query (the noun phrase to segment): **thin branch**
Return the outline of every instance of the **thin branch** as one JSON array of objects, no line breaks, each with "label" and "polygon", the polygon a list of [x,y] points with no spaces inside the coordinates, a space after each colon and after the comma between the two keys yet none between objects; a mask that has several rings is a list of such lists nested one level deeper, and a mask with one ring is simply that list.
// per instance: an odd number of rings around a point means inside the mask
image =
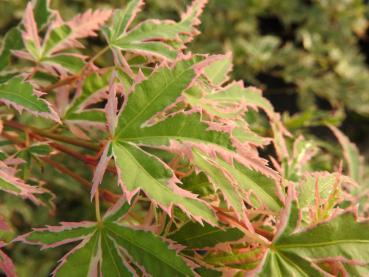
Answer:
[{"label": "thin branch", "polygon": [[[55,161],[47,157],[43,156],[44,157],[39,157],[40,159],[54,167],[56,169],[72,178],[81,184],[87,189],[91,189],[91,183],[87,180],[80,176],[74,172]],[[113,193],[105,189],[103,189],[102,188],[100,197],[106,201],[113,204],[114,203],[118,200],[119,196],[119,195]],[[25,143],[17,137],[13,136],[6,132],[2,132],[1,135],[5,138],[22,147],[25,147]]]},{"label": "thin branch", "polygon": [[89,141],[71,137],[69,137],[53,133],[52,132],[36,128],[27,126],[17,122],[13,121],[5,121],[2,123],[6,126],[16,129],[24,131],[24,132],[33,133],[55,140],[66,143],[85,148],[93,150],[100,150],[100,146]]},{"label": "thin branch", "polygon": [[[42,160],[56,169],[72,178],[81,184],[87,189],[91,189],[91,182],[80,176],[69,169],[63,166],[51,159],[47,157],[41,157]],[[119,196],[119,195],[113,193],[105,189],[103,189],[102,188],[100,197],[106,201],[113,204],[118,200]]]}]

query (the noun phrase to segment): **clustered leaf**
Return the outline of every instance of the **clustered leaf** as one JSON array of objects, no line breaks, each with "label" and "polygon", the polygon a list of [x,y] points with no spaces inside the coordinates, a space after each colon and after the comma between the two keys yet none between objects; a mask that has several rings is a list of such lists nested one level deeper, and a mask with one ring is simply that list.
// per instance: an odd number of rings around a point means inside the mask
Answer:
[{"label": "clustered leaf", "polygon": [[[324,150],[324,144],[302,136],[295,137],[286,128],[280,116],[258,88],[243,85],[243,81],[231,81],[232,53],[222,55],[192,54],[185,48],[198,32],[199,18],[207,0],[194,0],[178,21],[150,19],[136,24],[136,19],[144,4],[144,0],[133,0],[114,12],[108,9],[89,10],[65,22],[58,12],[49,8],[49,0],[40,0],[28,4],[22,22],[5,36],[0,61],[0,69],[7,71],[0,77],[0,101],[9,107],[1,107],[0,130],[0,190],[10,195],[28,200],[23,204],[32,210],[30,223],[25,228],[33,227],[32,216],[38,216],[34,203],[49,214],[42,219],[54,216],[58,225],[35,228],[14,238],[0,236],[0,271],[11,277],[17,273],[12,261],[5,253],[7,247],[15,242],[39,245],[42,250],[52,248],[69,250],[52,271],[53,276],[253,276],[360,276],[368,273],[369,249],[368,222],[356,219],[365,215],[366,207],[361,205],[367,192],[360,187],[363,177],[358,149],[337,128],[329,126],[343,147],[349,177],[337,163],[333,173],[316,161]],[[90,212],[73,214],[77,220],[68,222],[59,220],[62,201],[84,195],[94,202],[96,220],[90,220]],[[83,49],[82,40],[100,34],[106,45],[93,56],[84,55],[96,49]],[[10,219],[15,208],[1,205],[0,232],[17,227]],[[72,179],[83,185],[89,192],[73,190]],[[278,46],[272,39],[263,43]],[[20,258],[14,254],[15,264]]]},{"label": "clustered leaf", "polygon": [[154,276],[194,276],[193,271],[182,258],[178,256],[174,244],[171,249],[164,240],[148,231],[142,230],[124,225],[119,222],[125,215],[129,209],[129,205],[120,201],[108,211],[104,217],[102,222],[79,222],[63,223],[59,226],[36,229],[30,233],[24,235],[21,240],[28,243],[41,245],[43,249],[61,246],[68,243],[75,242],[79,242],[79,244],[63,257],[60,263],[53,273],[53,276],[87,276],[101,274],[104,276],[134,276],[145,273]]}]

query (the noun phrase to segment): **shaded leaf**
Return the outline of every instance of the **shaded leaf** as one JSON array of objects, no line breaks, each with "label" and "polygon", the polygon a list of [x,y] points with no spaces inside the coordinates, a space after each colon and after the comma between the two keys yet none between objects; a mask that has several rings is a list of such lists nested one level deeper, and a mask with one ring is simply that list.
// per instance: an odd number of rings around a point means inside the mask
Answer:
[{"label": "shaded leaf", "polygon": [[239,229],[233,228],[226,228],[222,229],[206,224],[202,226],[196,223],[188,222],[175,232],[169,236],[169,238],[181,244],[191,248],[201,248],[214,246],[221,243],[236,241],[242,238],[244,235]]}]

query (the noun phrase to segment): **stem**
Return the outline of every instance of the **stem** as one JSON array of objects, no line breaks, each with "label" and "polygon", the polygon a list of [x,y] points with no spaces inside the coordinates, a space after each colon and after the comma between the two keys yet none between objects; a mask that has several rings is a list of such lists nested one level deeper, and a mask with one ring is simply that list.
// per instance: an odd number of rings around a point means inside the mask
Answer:
[{"label": "stem", "polygon": [[99,57],[103,54],[110,49],[109,46],[106,46],[97,53],[90,59],[89,63],[92,63]]},{"label": "stem", "polygon": [[100,202],[99,189],[97,189],[95,197],[95,207],[96,219],[99,224],[100,222],[101,224],[102,220],[100,212]]},{"label": "stem", "polygon": [[264,246],[269,247],[270,243],[266,238],[259,234],[250,231],[245,224],[244,224],[221,210],[217,207],[212,205],[212,206],[216,211],[217,215],[219,219],[232,225],[235,226],[243,232],[246,238],[247,238],[252,242],[256,242]]},{"label": "stem", "polygon": [[57,134],[44,130],[32,127],[27,126],[13,121],[3,121],[4,125],[9,126],[9,127],[21,130],[27,133],[27,132],[31,132],[39,135],[59,141],[63,142],[77,146],[82,147],[93,150],[100,150],[100,147],[96,144],[92,143],[92,142],[76,138],[69,137]]},{"label": "stem", "polygon": [[[91,185],[89,181],[80,176],[69,169],[63,166],[57,162],[47,157],[40,157],[41,160],[52,166],[56,169],[72,178],[84,186],[85,188],[90,189]],[[105,189],[101,190],[101,198],[108,202],[113,204],[118,200],[119,196]],[[22,147],[25,147],[25,143],[23,141],[16,137],[7,133],[8,132],[2,132],[1,135],[5,138]]]},{"label": "stem", "polygon": [[66,85],[70,84],[81,78],[87,67],[91,64],[99,57],[109,49],[108,45],[107,47],[106,47],[102,49],[96,54],[90,60],[78,73],[71,76],[69,76],[55,83],[45,87],[41,88],[41,90],[45,92],[49,92],[54,89]]},{"label": "stem", "polygon": [[[63,166],[51,159],[46,157],[41,157],[42,160],[56,169],[74,179],[88,189],[91,189],[91,183],[87,180],[75,173],[69,169]],[[119,196],[105,189],[102,189],[100,197],[106,201],[113,204],[118,200]]]},{"label": "stem", "polygon": [[75,75],[69,76],[55,83],[45,87],[41,88],[41,90],[45,92],[49,92],[56,88],[61,87],[65,85],[70,84],[79,79],[81,77],[77,74]]}]

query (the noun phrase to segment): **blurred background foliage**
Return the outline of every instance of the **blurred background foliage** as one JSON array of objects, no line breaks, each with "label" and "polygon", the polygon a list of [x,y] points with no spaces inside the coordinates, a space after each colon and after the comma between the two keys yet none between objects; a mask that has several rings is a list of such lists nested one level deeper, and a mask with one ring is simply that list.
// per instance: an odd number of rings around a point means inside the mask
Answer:
[{"label": "blurred background foliage", "polygon": [[[243,80],[248,85],[254,85],[263,89],[265,95],[282,114],[284,122],[295,138],[302,134],[315,145],[323,149],[316,157],[314,170],[333,170],[338,160],[342,159],[342,152],[331,132],[324,125],[328,123],[339,126],[349,138],[359,146],[361,154],[369,159],[369,2],[361,0],[210,0],[202,17],[201,34],[191,44],[189,48],[196,53],[216,53],[233,52],[234,78]],[[54,194],[63,194],[63,198],[57,198],[55,221],[87,219],[93,214],[88,199],[82,196],[86,193],[76,181],[68,178],[51,167],[38,174],[52,174],[43,178],[51,180]],[[4,213],[12,214],[12,225],[21,233],[28,230],[30,226],[41,225],[47,222],[48,214],[42,209],[30,211],[31,204],[8,196],[0,195],[0,209]],[[30,269],[37,276],[46,276],[53,264],[55,257],[59,256],[59,250],[53,250],[46,253],[40,252],[35,248],[16,245],[13,251],[21,276],[29,276]],[[127,0],[51,0],[52,7],[59,10],[64,18],[68,19],[89,8],[108,7],[120,8],[126,4]],[[190,0],[146,0],[146,5],[138,20],[150,17],[177,19]],[[0,38],[21,19],[27,0],[0,0]],[[103,41],[97,38],[86,41],[89,46],[86,51],[97,52]],[[261,133],[267,134],[269,128],[261,123],[259,118],[255,118],[255,127]],[[82,166],[77,163],[71,166],[87,179],[91,178],[88,172],[82,172]],[[2,234],[2,239],[10,238],[14,234]],[[369,186],[369,181],[363,181],[365,186]],[[362,180],[369,180],[368,176]]]}]

